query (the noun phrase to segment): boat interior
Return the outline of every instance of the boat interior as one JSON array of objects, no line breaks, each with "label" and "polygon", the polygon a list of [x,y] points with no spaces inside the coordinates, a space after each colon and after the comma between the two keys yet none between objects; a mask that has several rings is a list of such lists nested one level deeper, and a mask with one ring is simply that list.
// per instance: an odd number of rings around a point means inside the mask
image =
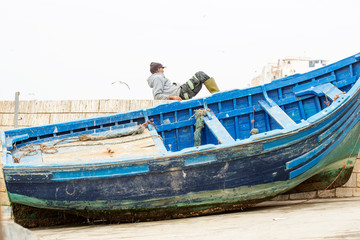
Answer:
[{"label": "boat interior", "polygon": [[[259,134],[279,129],[285,129],[295,127],[321,111],[331,105],[333,101],[350,90],[360,76],[360,61],[356,60],[349,64],[350,60],[346,59],[339,62],[305,74],[299,74],[273,81],[267,84],[242,90],[238,89],[214,94],[208,97],[178,102],[166,103],[153,107],[126,112],[63,123],[7,131],[2,136],[8,150],[13,151],[27,145],[45,142],[52,142],[85,134],[92,135],[104,135],[136,128],[142,124],[149,122],[147,135],[153,139],[154,151],[146,152],[140,149],[134,150],[139,156],[140,152],[150,154],[177,152],[189,148],[207,145],[229,144],[246,139],[255,134]],[[195,124],[197,120],[204,123],[204,127],[197,130]],[[151,143],[143,143],[139,145],[150,147]]]}]

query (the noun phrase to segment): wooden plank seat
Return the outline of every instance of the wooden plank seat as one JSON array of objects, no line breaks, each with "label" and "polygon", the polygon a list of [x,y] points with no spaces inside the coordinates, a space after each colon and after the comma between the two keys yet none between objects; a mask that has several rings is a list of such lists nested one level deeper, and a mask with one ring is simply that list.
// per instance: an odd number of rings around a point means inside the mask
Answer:
[{"label": "wooden plank seat", "polygon": [[297,125],[277,104],[275,106],[274,104],[270,105],[265,101],[263,100],[261,100],[258,102],[262,109],[263,108],[281,127],[286,128],[291,127]]},{"label": "wooden plank seat", "polygon": [[265,112],[271,116],[281,127],[286,128],[291,127],[296,125],[296,123],[281,109],[279,105],[277,105],[275,101],[268,97],[265,87],[263,85],[263,95],[265,99],[266,100],[259,100],[258,102],[261,108],[265,110]]},{"label": "wooden plank seat", "polygon": [[215,115],[213,112],[207,111],[207,116],[204,117],[204,122],[217,139],[219,143],[230,143],[235,141],[229,133],[224,127],[219,120]]},{"label": "wooden plank seat", "polygon": [[297,96],[302,96],[310,94],[313,94],[320,97],[324,95],[331,99],[333,102],[340,94],[344,93],[343,92],[331,83],[327,83],[321,84],[314,86],[314,82],[312,82],[301,85],[295,86],[293,89],[294,94]]},{"label": "wooden plank seat", "polygon": [[[164,144],[163,140],[159,134],[158,133],[156,129],[150,124],[149,123],[148,127],[150,134],[152,137],[153,141],[161,154],[164,154],[168,152]],[[148,113],[144,109],[143,113],[146,121],[149,121]]]}]

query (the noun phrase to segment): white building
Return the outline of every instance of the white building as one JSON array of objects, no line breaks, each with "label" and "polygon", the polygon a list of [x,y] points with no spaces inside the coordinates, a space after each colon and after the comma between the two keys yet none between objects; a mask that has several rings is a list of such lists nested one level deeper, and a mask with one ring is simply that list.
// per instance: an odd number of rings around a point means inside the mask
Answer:
[{"label": "white building", "polygon": [[326,65],[327,65],[328,60],[313,60],[309,58],[305,57],[289,57],[284,59],[280,59],[276,62],[271,62],[264,66],[260,75],[257,76],[251,80],[251,86],[255,86],[271,82],[273,80],[285,77],[299,73],[304,73]]}]

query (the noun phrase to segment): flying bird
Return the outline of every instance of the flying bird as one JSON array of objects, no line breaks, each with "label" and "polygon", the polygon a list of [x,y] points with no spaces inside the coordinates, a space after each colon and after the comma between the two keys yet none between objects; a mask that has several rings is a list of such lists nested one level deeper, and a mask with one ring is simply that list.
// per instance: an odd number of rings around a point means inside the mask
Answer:
[{"label": "flying bird", "polygon": [[126,85],[130,91],[130,88],[126,82],[120,81],[116,81],[111,84],[113,84],[117,83]]}]

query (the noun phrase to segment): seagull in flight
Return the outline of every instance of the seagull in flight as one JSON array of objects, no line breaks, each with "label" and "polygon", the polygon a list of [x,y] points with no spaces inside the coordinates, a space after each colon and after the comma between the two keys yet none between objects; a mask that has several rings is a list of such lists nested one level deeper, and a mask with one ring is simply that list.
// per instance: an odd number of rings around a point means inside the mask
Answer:
[{"label": "seagull in flight", "polygon": [[116,81],[111,84],[113,84],[117,83],[126,85],[130,91],[130,88],[126,82],[120,81]]}]

